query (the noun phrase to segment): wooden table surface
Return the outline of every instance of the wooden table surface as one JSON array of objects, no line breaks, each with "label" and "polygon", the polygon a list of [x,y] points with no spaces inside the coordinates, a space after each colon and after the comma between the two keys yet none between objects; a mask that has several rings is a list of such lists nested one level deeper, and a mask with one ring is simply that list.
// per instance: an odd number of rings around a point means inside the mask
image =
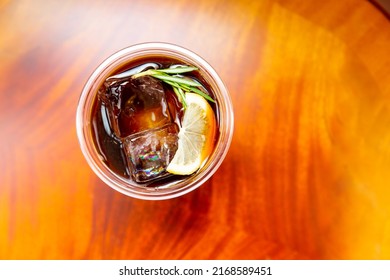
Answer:
[{"label": "wooden table surface", "polygon": [[[222,0],[180,1],[89,1],[1,0],[0,8],[0,259],[390,259],[390,20],[370,2],[357,0],[303,1],[226,1]],[[91,72],[110,54],[129,45],[149,41],[166,41],[191,49],[212,64],[229,88],[235,111],[235,134],[227,157],[215,175],[199,189],[179,198],[163,201],[143,201],[124,196],[102,183],[89,167],[80,150],[75,127],[75,112],[80,93]]]}]

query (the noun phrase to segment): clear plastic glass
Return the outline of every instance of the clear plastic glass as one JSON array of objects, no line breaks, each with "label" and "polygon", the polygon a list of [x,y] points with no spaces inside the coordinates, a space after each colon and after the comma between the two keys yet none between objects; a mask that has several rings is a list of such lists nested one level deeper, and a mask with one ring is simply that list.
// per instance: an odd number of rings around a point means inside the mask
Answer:
[{"label": "clear plastic glass", "polygon": [[[77,133],[81,149],[88,163],[99,178],[112,188],[126,195],[136,198],[150,200],[157,200],[168,199],[180,196],[189,192],[197,188],[212,176],[220,166],[226,155],[230,146],[233,134],[234,124],[234,117],[232,103],[226,87],[214,69],[203,59],[194,53],[186,49],[173,44],[163,43],[144,43],[142,44],[134,45],[119,51],[106,59],[93,73],[88,80],[83,89],[79,100],[76,119]],[[168,183],[164,182],[153,188],[148,187],[138,184],[131,180],[119,176],[115,173],[101,160],[101,156],[95,146],[92,133],[91,122],[92,109],[98,90],[103,84],[106,78],[110,76],[119,68],[127,64],[132,60],[157,55],[177,59],[199,68],[202,75],[211,86],[216,96],[217,104],[219,108],[219,138],[212,154],[200,170],[182,180]]]}]

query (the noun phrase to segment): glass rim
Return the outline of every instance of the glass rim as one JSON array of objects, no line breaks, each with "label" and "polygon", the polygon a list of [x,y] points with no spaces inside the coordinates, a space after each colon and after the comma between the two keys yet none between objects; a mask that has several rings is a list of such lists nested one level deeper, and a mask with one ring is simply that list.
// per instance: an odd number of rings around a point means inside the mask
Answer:
[{"label": "glass rim", "polygon": [[[106,184],[112,188],[128,196],[140,199],[149,200],[159,200],[168,199],[180,196],[192,191],[203,184],[215,173],[222,163],[226,156],[232,141],[234,126],[234,116],[232,102],[227,89],[225,85],[217,73],[208,62],[190,50],[174,44],[161,42],[149,42],[134,45],[124,48],[114,53],[103,61],[93,72],[88,79],[84,86],[78,103],[76,115],[76,130],[81,150],[89,165],[96,175]],[[95,147],[91,135],[91,124],[88,117],[90,114],[93,103],[96,97],[96,92],[106,78],[121,65],[125,64],[132,59],[156,55],[161,55],[168,56],[192,63],[201,70],[204,77],[213,89],[217,100],[220,114],[219,125],[219,138],[212,154],[200,171],[190,176],[186,179],[173,184],[165,188],[160,188],[157,190],[153,188],[145,188],[129,179],[126,180],[113,172],[99,159],[99,154]]]}]

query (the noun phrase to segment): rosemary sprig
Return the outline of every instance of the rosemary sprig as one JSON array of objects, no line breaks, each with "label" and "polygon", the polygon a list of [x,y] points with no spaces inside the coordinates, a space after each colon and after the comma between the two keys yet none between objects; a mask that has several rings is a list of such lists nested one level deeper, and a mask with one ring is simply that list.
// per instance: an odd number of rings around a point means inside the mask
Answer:
[{"label": "rosemary sprig", "polygon": [[174,86],[173,89],[176,94],[180,100],[180,101],[183,105],[184,111],[187,107],[187,102],[186,104],[185,94],[183,90],[179,87]]},{"label": "rosemary sprig", "polygon": [[156,73],[156,74],[151,75],[154,77],[160,79],[164,81],[170,81],[185,85],[199,87],[197,86],[201,86],[201,84],[195,81],[182,78],[177,76],[173,76]]},{"label": "rosemary sprig", "polygon": [[[191,66],[178,66],[180,67],[161,69],[150,69],[136,74],[131,76],[133,79],[148,75],[158,79],[172,86],[173,89],[178,98],[183,105],[184,110],[187,106],[185,98],[185,92],[191,92],[196,93],[200,95],[209,101],[215,103],[215,100],[198,88],[203,86],[195,80],[188,79],[181,76],[179,74],[185,73],[193,71],[198,70],[198,68]],[[168,75],[173,74],[175,75]]]}]

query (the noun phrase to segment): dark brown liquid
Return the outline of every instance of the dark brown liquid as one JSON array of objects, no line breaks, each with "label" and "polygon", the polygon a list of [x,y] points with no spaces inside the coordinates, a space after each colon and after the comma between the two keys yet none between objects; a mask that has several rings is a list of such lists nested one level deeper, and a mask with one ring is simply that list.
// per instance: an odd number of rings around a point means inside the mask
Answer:
[{"label": "dark brown liquid", "polygon": [[[156,122],[160,125],[164,124],[168,118],[161,117],[167,113],[159,106],[146,108],[142,100],[133,103],[137,106],[130,110],[136,110],[137,116],[137,120],[143,121],[134,121],[123,112],[127,98],[123,98],[114,102],[108,101],[97,94],[94,103],[91,117],[92,123],[94,142],[105,164],[116,174],[129,180],[132,180],[126,159],[123,142],[123,137],[149,128],[149,123]],[[183,65],[184,63],[173,59],[162,57],[149,57],[131,63],[113,73],[111,77],[126,72],[130,73],[151,63],[159,68],[168,68],[173,65]],[[183,116],[183,108],[171,86],[165,83],[161,83],[165,94],[165,99],[168,106],[166,109],[170,121],[179,125]],[[203,88],[211,97],[215,99],[215,94],[210,86],[198,71],[194,71],[184,75],[196,80],[202,84]],[[110,117],[106,108],[115,103],[115,114],[118,120],[116,124]],[[170,176],[162,180],[166,181],[172,181],[182,179],[183,176]],[[214,104],[210,104],[215,112],[218,125],[218,107]],[[151,187],[157,186],[160,181],[156,182],[152,180],[146,184]],[[106,91],[104,84],[99,91]],[[219,136],[217,128],[217,133],[215,141]],[[129,79],[123,78],[123,82]],[[110,81],[109,77],[106,81]]]}]

